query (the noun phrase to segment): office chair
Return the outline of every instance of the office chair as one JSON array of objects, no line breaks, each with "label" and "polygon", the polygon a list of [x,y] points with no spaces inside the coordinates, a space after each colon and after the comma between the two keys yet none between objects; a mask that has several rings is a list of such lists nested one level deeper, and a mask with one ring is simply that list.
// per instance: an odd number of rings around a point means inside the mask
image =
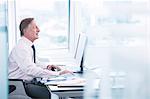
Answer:
[{"label": "office chair", "polygon": [[27,95],[25,91],[25,89],[23,84],[23,80],[19,79],[9,79],[9,94],[8,99],[32,99],[28,96]]},{"label": "office chair", "polygon": [[[25,89],[23,84],[23,80],[19,79],[9,79],[9,94],[8,99],[33,99],[31,98],[26,94]],[[51,94],[51,99],[59,99],[58,96],[52,93]]]}]

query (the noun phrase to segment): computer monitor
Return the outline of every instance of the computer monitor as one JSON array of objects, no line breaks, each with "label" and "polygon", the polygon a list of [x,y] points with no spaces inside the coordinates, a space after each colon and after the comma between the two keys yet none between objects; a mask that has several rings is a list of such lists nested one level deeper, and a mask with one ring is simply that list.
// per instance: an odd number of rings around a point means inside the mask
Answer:
[{"label": "computer monitor", "polygon": [[[83,63],[84,53],[86,45],[87,40],[87,36],[83,33],[81,33],[78,35],[77,42],[76,46],[75,51],[72,56],[74,57],[68,57],[61,59],[63,58],[59,59],[54,59],[56,60],[51,61],[48,59],[47,61],[51,64],[59,65],[60,66],[64,66],[68,69],[70,69],[76,71],[83,71],[83,66],[82,68]],[[42,61],[42,58],[41,59]]]},{"label": "computer monitor", "polygon": [[83,69],[83,65],[84,57],[84,53],[87,41],[87,37],[84,33],[80,33],[78,39],[77,43],[76,50],[74,58],[76,60],[77,64],[80,64],[77,66],[80,66],[80,70],[82,73]]}]

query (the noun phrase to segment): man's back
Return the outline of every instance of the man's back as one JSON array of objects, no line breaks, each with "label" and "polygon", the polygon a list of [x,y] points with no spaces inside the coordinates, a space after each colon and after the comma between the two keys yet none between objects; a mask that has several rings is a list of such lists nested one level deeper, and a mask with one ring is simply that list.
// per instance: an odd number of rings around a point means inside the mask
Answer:
[{"label": "man's back", "polygon": [[[32,48],[31,50],[30,45],[32,45],[32,43],[31,43],[27,40],[25,38],[21,38],[18,43],[13,49],[9,56],[9,58],[8,63],[9,61],[8,74],[9,78],[11,79],[15,78],[13,79],[23,79],[30,80],[33,78],[29,76],[28,77],[25,71],[27,69],[25,69],[27,65],[26,64],[25,62],[29,63],[31,60],[31,65],[32,63],[32,59],[33,61],[32,56]],[[25,61],[25,60],[29,60],[30,61]],[[29,59],[26,59],[27,58]]]}]

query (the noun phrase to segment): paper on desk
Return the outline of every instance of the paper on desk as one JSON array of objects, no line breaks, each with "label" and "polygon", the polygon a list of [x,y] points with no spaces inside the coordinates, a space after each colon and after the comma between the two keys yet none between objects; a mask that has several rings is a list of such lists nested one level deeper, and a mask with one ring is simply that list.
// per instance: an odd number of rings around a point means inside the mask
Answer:
[{"label": "paper on desk", "polygon": [[50,80],[49,79],[46,83],[45,81],[45,85],[51,85],[64,86],[84,86],[86,81],[84,80],[86,79],[75,77],[73,78],[64,78],[63,80],[63,78],[55,80],[54,79]]},{"label": "paper on desk", "polygon": [[57,86],[84,86],[86,81],[84,80],[86,79],[80,78],[74,78],[72,79],[71,79],[59,82]]},{"label": "paper on desk", "polygon": [[64,77],[56,77],[47,79],[49,81],[59,81],[66,80],[66,78]]},{"label": "paper on desk", "polygon": [[43,81],[45,85],[56,85],[61,81],[63,81],[67,79],[64,77],[55,77],[53,78],[49,78],[44,81]]}]

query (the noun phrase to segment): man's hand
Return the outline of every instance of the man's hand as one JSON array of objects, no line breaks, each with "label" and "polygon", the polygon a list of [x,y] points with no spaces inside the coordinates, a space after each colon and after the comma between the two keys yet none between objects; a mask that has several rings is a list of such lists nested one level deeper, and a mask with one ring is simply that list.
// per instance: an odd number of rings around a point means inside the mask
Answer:
[{"label": "man's hand", "polygon": [[64,71],[60,71],[59,74],[60,75],[66,74],[69,73],[73,74],[73,72],[68,70],[62,70]]},{"label": "man's hand", "polygon": [[47,68],[49,70],[56,71],[54,70],[60,71],[62,69],[58,66],[54,65],[48,65]]},{"label": "man's hand", "polygon": [[55,71],[59,71],[59,75],[61,75],[69,73],[73,74],[73,72],[68,70],[65,70],[58,66],[54,65],[48,65],[47,68],[49,70]]}]

